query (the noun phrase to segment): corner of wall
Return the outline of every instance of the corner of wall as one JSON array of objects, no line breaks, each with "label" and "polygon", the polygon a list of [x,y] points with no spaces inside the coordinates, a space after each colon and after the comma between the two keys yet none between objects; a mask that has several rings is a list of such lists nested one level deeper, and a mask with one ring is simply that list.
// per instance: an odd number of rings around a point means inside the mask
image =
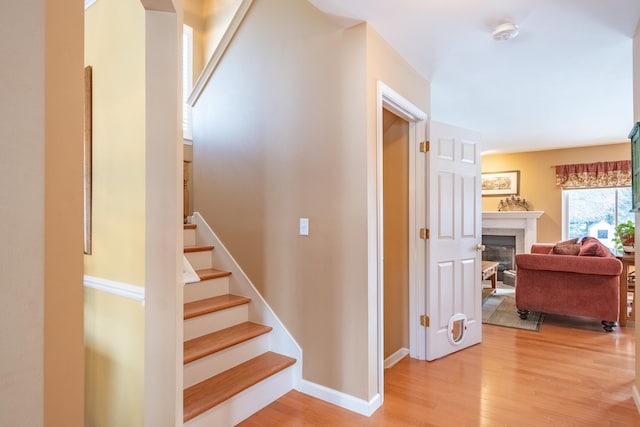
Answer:
[{"label": "corner of wall", "polygon": [[[638,22],[633,40],[633,88],[634,122],[640,121],[640,19]],[[640,388],[640,357],[637,356],[640,354],[640,328],[636,328],[636,370],[635,383],[633,389],[634,400],[640,413],[640,401],[638,393],[638,388]],[[638,304],[640,300],[640,296],[636,293],[634,297],[635,299],[634,304]],[[638,263],[640,260],[640,253],[636,252],[636,265],[640,265]],[[640,214],[636,212],[635,217],[636,223],[640,222]]]}]

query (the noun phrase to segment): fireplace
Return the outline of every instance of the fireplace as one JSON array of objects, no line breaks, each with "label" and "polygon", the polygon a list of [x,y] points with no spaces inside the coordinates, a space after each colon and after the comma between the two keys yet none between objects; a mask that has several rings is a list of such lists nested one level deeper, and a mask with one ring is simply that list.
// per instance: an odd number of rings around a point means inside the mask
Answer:
[{"label": "fireplace", "polygon": [[544,213],[541,211],[509,211],[505,212],[483,212],[482,241],[485,248],[482,259],[499,262],[497,280],[503,281],[504,271],[509,270],[515,270],[515,254],[529,253],[532,244],[537,242],[537,219]]},{"label": "fireplace", "polygon": [[482,236],[482,243],[485,247],[485,250],[482,255],[482,259],[494,261],[499,263],[498,267],[497,280],[503,281],[504,270],[515,270],[516,238],[516,236],[500,235],[494,235],[488,234]]}]

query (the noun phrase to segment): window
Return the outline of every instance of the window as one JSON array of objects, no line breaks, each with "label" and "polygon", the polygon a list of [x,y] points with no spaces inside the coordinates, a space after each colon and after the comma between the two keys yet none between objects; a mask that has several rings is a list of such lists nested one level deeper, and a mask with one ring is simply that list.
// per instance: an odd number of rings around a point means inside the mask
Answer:
[{"label": "window", "polygon": [[183,138],[188,141],[192,141],[192,110],[190,105],[186,102],[192,90],[193,72],[193,29],[187,25],[183,25],[183,44],[182,67],[182,83],[183,105]]},{"label": "window", "polygon": [[631,195],[631,187],[619,187],[617,188],[600,188],[563,190],[564,229],[563,233],[567,239],[578,237],[592,236],[597,238],[612,250],[615,246],[613,233],[617,225],[630,219],[634,219],[634,215],[631,211],[632,204]]}]

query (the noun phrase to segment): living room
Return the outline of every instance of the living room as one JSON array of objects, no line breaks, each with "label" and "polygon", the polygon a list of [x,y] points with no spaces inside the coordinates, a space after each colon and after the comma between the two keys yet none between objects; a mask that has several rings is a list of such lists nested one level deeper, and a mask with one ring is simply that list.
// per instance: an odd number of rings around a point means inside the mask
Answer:
[{"label": "living room", "polygon": [[[631,160],[631,150],[630,141],[614,141],[610,144],[593,146],[565,148],[550,150],[484,155],[482,159],[482,173],[487,173],[503,171],[519,171],[519,197],[526,198],[530,210],[545,212],[537,221],[537,242],[556,242],[562,239],[563,216],[562,209],[562,187],[556,184],[555,165],[577,164],[625,160]],[[482,211],[497,211],[499,202],[506,197],[482,196]],[[628,129],[631,131],[632,123]]]}]

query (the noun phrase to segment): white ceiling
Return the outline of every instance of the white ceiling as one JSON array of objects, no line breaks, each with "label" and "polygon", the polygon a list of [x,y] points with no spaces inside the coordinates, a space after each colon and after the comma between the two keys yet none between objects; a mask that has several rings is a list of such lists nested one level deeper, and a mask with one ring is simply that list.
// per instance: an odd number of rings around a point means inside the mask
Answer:
[{"label": "white ceiling", "polygon": [[[330,14],[368,22],[421,74],[432,83],[432,119],[479,131],[483,138],[483,151],[512,152],[628,141],[627,136],[633,125],[632,40],[640,15],[640,0],[310,0],[316,7]],[[520,34],[514,40],[496,42],[491,35],[495,26],[508,21],[518,24]]]}]

